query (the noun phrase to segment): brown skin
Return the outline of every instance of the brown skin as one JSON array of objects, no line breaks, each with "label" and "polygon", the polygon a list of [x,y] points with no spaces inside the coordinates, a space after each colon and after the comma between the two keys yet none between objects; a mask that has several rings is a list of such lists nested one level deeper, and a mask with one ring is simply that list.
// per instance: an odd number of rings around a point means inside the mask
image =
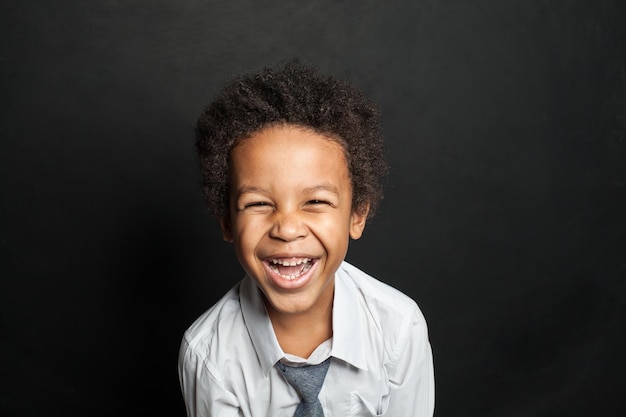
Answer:
[{"label": "brown skin", "polygon": [[[343,148],[335,141],[308,129],[289,125],[266,127],[240,142],[231,152],[230,171],[232,180],[229,219],[221,219],[223,237],[234,244],[237,256],[245,271],[253,278],[263,294],[267,310],[279,343],[284,351],[305,358],[321,343],[332,336],[332,309],[334,290],[334,275],[346,255],[350,238],[359,239],[365,227],[368,209],[354,210],[352,206],[352,189],[348,167]],[[295,273],[287,273],[274,262],[296,262]]]}]

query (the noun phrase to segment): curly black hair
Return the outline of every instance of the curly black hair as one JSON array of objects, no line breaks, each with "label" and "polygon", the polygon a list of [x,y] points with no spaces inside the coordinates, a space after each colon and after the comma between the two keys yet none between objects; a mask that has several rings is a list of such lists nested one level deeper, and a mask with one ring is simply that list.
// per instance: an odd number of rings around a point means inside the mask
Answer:
[{"label": "curly black hair", "polygon": [[375,104],[367,98],[354,86],[330,76],[324,76],[312,65],[293,60],[275,67],[266,67],[256,72],[238,76],[224,86],[214,99],[201,113],[196,126],[196,144],[202,177],[204,198],[210,212],[219,217],[228,217],[230,177],[228,161],[231,151],[236,144],[266,127],[284,124],[307,128],[333,139],[342,145],[347,158],[352,188],[352,210],[363,213],[369,205],[368,217],[373,216],[383,196],[382,181],[389,170],[384,155],[383,138],[378,111]]}]

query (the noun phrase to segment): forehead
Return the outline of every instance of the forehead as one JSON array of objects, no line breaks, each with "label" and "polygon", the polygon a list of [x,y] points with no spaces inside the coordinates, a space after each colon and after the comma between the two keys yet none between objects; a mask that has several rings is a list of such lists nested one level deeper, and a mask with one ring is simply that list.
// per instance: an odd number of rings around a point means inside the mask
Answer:
[{"label": "forehead", "polygon": [[229,164],[230,172],[233,179],[248,177],[247,181],[276,176],[289,176],[284,180],[299,178],[311,182],[311,175],[324,176],[334,176],[339,178],[349,177],[347,161],[343,146],[335,139],[306,128],[290,125],[278,125],[264,128],[237,143],[231,152]]}]

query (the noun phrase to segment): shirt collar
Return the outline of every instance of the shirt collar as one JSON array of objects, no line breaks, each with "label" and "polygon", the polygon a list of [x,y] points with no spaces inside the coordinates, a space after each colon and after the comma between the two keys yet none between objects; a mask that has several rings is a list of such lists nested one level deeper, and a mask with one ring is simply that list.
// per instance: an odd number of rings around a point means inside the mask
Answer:
[{"label": "shirt collar", "polygon": [[[333,338],[331,355],[360,369],[367,370],[364,347],[366,343],[364,332],[365,321],[357,298],[359,291],[350,277],[350,265],[344,261],[335,275],[335,290],[333,306]],[[277,340],[263,301],[260,291],[250,276],[246,276],[240,285],[240,303],[244,320],[262,368],[264,375],[268,375],[269,370],[285,355]]]},{"label": "shirt collar", "polygon": [[364,331],[366,323],[362,313],[362,308],[359,304],[358,298],[359,290],[350,276],[352,271],[359,271],[344,261],[335,274],[335,290],[333,310],[333,339],[332,356],[342,360],[360,369],[367,370],[366,354],[365,353],[366,337]]},{"label": "shirt collar", "polygon": [[277,340],[267,312],[259,289],[252,279],[247,274],[240,286],[240,303],[244,320],[262,369],[264,375],[267,376],[270,370],[275,364],[279,360],[285,355]]}]

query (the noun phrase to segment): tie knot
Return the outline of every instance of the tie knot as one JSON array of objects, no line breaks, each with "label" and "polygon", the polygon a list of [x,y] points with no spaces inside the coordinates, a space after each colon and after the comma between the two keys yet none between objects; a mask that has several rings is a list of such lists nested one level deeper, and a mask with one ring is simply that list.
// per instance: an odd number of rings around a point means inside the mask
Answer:
[{"label": "tie knot", "polygon": [[276,365],[283,374],[288,382],[295,388],[305,402],[310,403],[315,403],[322,386],[330,364],[330,357],[323,362],[317,365],[291,366],[278,362]]}]

